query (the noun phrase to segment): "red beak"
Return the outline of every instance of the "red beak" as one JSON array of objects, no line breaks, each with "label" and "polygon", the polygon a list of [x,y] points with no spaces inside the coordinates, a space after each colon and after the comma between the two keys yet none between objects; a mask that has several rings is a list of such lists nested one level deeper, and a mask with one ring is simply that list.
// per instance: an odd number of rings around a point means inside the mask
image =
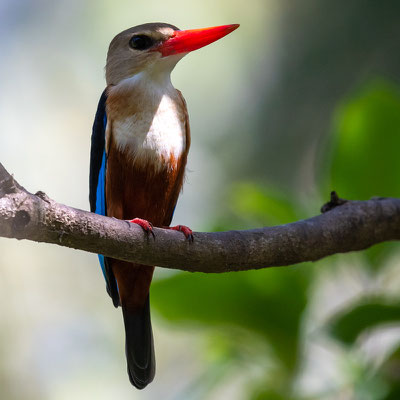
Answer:
[{"label": "red beak", "polygon": [[227,35],[239,27],[239,24],[233,24],[229,25],[226,25],[214,27],[199,29],[175,31],[173,36],[154,50],[161,53],[163,57],[181,53],[187,53],[205,46]]}]

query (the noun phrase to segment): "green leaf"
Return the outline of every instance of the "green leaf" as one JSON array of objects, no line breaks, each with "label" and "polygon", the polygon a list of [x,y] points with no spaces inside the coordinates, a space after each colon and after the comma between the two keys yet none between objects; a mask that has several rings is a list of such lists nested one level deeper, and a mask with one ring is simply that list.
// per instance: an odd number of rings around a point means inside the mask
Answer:
[{"label": "green leaf", "polygon": [[217,328],[219,332],[224,331],[226,335],[230,334],[232,326],[238,326],[247,329],[268,340],[279,358],[287,368],[294,368],[297,358],[298,335],[301,316],[306,304],[307,286],[307,275],[302,270],[305,266],[297,268],[276,269],[218,274],[198,274],[180,273],[168,278],[157,281],[152,284],[152,305],[166,318],[174,322],[187,322],[208,327]]},{"label": "green leaf", "polygon": [[337,191],[341,198],[356,199],[368,199],[374,196],[400,197],[400,158],[398,154],[400,147],[400,91],[399,87],[387,81],[381,80],[376,80],[365,87],[341,105],[337,112],[334,130],[334,149],[331,167],[331,189]]},{"label": "green leaf", "polygon": [[374,298],[376,299],[365,300],[353,305],[337,314],[329,324],[329,330],[334,337],[346,344],[352,344],[361,333],[385,323],[400,323],[400,302],[389,302],[383,298]]}]

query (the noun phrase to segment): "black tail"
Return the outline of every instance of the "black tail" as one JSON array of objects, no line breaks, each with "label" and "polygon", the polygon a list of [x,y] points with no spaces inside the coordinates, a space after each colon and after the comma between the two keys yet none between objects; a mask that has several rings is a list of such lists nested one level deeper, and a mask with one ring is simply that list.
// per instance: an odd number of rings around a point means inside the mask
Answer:
[{"label": "black tail", "polygon": [[126,336],[126,352],[128,372],[130,381],[136,388],[141,389],[145,388],[154,379],[155,373],[155,361],[153,337],[150,316],[149,296],[148,296],[143,308],[135,312],[131,312],[123,308],[123,313]]}]

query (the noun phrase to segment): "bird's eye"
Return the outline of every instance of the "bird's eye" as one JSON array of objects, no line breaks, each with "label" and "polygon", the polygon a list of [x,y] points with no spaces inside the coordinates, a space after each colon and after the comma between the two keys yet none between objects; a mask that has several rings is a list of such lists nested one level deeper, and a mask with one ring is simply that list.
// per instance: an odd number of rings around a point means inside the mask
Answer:
[{"label": "bird's eye", "polygon": [[136,50],[145,50],[151,47],[154,43],[153,39],[148,36],[144,35],[136,35],[131,38],[129,43],[130,47]]}]

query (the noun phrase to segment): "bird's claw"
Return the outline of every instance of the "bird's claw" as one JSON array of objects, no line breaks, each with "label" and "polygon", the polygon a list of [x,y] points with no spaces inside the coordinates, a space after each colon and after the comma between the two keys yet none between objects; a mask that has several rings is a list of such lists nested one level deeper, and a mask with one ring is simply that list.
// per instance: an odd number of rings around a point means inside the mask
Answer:
[{"label": "bird's claw", "polygon": [[182,232],[189,241],[189,242],[193,242],[194,241],[193,232],[190,228],[184,225],[178,225],[176,226],[167,228],[169,229],[178,231]]},{"label": "bird's claw", "polygon": [[134,218],[134,219],[127,221],[138,225],[144,230],[147,235],[151,234],[155,240],[155,235],[153,230],[153,226],[149,221],[139,218]]}]

